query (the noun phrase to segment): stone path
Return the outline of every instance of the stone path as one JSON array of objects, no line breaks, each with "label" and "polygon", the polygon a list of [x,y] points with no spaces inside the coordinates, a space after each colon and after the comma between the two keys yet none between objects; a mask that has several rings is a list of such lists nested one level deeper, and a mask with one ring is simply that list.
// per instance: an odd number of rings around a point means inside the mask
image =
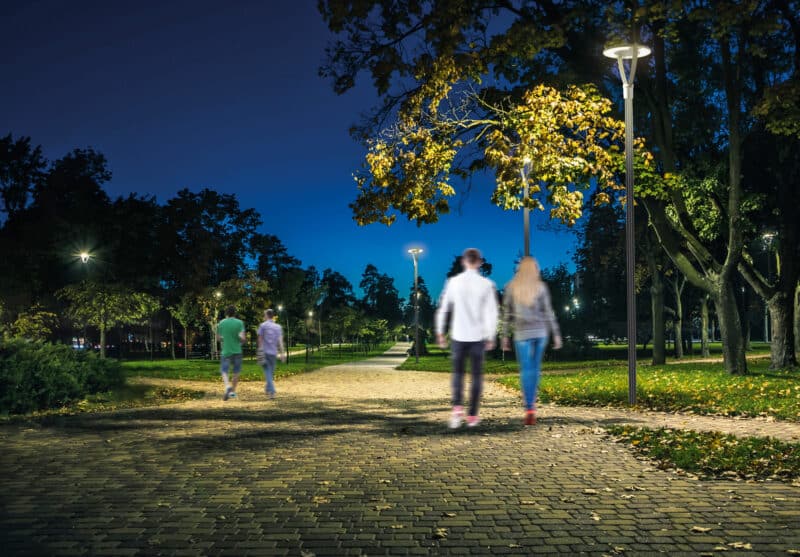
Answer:
[{"label": "stone path", "polygon": [[[521,427],[518,396],[487,381],[480,427],[450,431],[446,427],[449,375],[395,370],[408,346],[401,344],[383,358],[355,364],[336,366],[278,381],[279,398],[267,401],[260,383],[243,383],[238,400],[221,401],[218,384],[196,383],[197,388],[212,389],[207,398],[173,406],[0,425],[2,480],[0,495],[0,547],[3,555],[305,555],[450,554],[679,555],[787,555],[800,550],[800,487],[776,482],[701,481],[654,468],[602,434],[597,424],[667,419],[680,428],[689,417],[599,409],[543,407],[536,428]],[[714,427],[734,421],[704,421],[688,423]],[[785,424],[757,423],[767,431]]]}]

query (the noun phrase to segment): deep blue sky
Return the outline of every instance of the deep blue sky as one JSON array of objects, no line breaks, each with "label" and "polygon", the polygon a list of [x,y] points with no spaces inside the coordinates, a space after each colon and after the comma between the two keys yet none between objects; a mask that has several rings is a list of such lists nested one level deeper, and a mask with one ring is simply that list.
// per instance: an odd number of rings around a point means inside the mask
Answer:
[{"label": "deep blue sky", "polygon": [[[24,0],[0,4],[0,111],[1,133],[30,136],[52,160],[77,147],[92,147],[106,154],[114,179],[105,187],[112,197],[130,193],[153,194],[161,204],[185,186],[195,191],[205,187],[236,195],[243,207],[254,207],[263,215],[263,232],[278,236],[294,256],[322,271],[327,266],[342,273],[357,287],[367,262],[393,277],[404,298],[413,280],[413,267],[405,249],[414,243],[425,248],[419,270],[436,296],[455,255],[470,246],[478,247],[494,267],[492,277],[501,287],[512,275],[513,260],[522,249],[522,213],[502,211],[488,202],[494,184],[490,177],[473,180],[471,195],[437,224],[418,227],[401,216],[394,226],[357,227],[347,206],[357,194],[351,173],[360,166],[364,149],[349,137],[348,129],[376,100],[366,78],[356,90],[338,98],[317,72],[331,37],[316,10],[316,0],[272,1],[145,0],[134,3],[85,0]],[[532,251],[545,268],[565,262],[573,269],[574,236],[568,232],[544,232],[536,227],[547,220],[543,213],[534,213]]]}]

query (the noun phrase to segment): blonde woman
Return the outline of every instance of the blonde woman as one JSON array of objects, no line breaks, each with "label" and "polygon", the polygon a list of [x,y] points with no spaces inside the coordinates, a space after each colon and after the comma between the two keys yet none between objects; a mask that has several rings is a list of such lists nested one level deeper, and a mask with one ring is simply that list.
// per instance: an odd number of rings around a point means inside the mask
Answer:
[{"label": "blonde woman", "polygon": [[502,349],[508,351],[511,347],[509,337],[509,327],[513,323],[515,350],[520,369],[520,376],[526,412],[524,420],[525,425],[536,425],[536,399],[543,355],[549,336],[552,335],[554,350],[562,347],[560,331],[552,306],[548,286],[542,281],[538,263],[531,257],[524,257],[520,262],[516,273],[505,289],[504,300]]}]

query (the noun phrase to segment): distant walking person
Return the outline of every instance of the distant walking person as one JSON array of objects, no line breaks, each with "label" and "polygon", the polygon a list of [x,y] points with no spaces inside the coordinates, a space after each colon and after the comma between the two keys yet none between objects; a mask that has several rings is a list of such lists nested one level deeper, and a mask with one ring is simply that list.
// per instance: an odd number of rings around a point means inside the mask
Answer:
[{"label": "distant walking person", "polygon": [[553,349],[561,349],[562,343],[559,327],[552,306],[549,290],[546,283],[542,281],[538,263],[531,257],[525,257],[520,261],[516,274],[506,286],[504,294],[502,327],[503,333],[502,350],[510,350],[509,329],[512,322],[514,331],[514,345],[520,370],[520,376],[526,413],[525,412],[524,425],[536,425],[536,400],[543,356],[549,335],[553,335]]},{"label": "distant walking person", "polygon": [[452,412],[448,426],[453,429],[460,427],[464,420],[463,399],[463,386],[467,358],[469,358],[472,377],[467,422],[468,427],[477,426],[480,420],[478,414],[483,379],[482,370],[485,350],[494,349],[498,314],[495,284],[479,274],[478,270],[483,261],[480,251],[474,248],[470,248],[464,251],[462,258],[463,272],[449,279],[446,283],[440,299],[436,315],[437,340],[440,347],[446,348],[445,324],[449,314],[453,372],[452,377]]},{"label": "distant walking person", "polygon": [[[225,389],[223,400],[236,397],[236,389],[242,366],[243,356],[241,343],[246,339],[244,323],[239,319],[234,317],[236,310],[234,306],[228,306],[225,310],[226,318],[219,322],[217,329],[222,345],[220,369]],[[233,373],[229,382],[229,369]]]},{"label": "distant walking person", "polygon": [[274,398],[276,393],[274,383],[274,372],[277,360],[279,356],[283,362],[286,357],[283,345],[282,331],[282,327],[274,322],[274,311],[271,309],[267,309],[264,314],[265,321],[259,326],[258,333],[258,352],[257,357],[258,361],[263,367],[265,379],[265,392],[270,398]]}]

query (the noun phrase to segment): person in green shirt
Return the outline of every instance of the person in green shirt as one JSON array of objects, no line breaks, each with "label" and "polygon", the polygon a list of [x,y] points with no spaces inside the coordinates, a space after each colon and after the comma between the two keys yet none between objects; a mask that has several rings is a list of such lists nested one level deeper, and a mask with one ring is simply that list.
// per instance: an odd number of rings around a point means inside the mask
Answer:
[{"label": "person in green shirt", "polygon": [[[234,306],[228,306],[225,310],[226,318],[219,322],[217,326],[217,331],[222,343],[221,361],[220,369],[225,389],[223,400],[236,397],[236,389],[240,372],[242,367],[243,355],[241,343],[245,341],[246,337],[244,323],[235,317],[236,310]],[[229,370],[232,370],[232,376],[229,382]]]}]

